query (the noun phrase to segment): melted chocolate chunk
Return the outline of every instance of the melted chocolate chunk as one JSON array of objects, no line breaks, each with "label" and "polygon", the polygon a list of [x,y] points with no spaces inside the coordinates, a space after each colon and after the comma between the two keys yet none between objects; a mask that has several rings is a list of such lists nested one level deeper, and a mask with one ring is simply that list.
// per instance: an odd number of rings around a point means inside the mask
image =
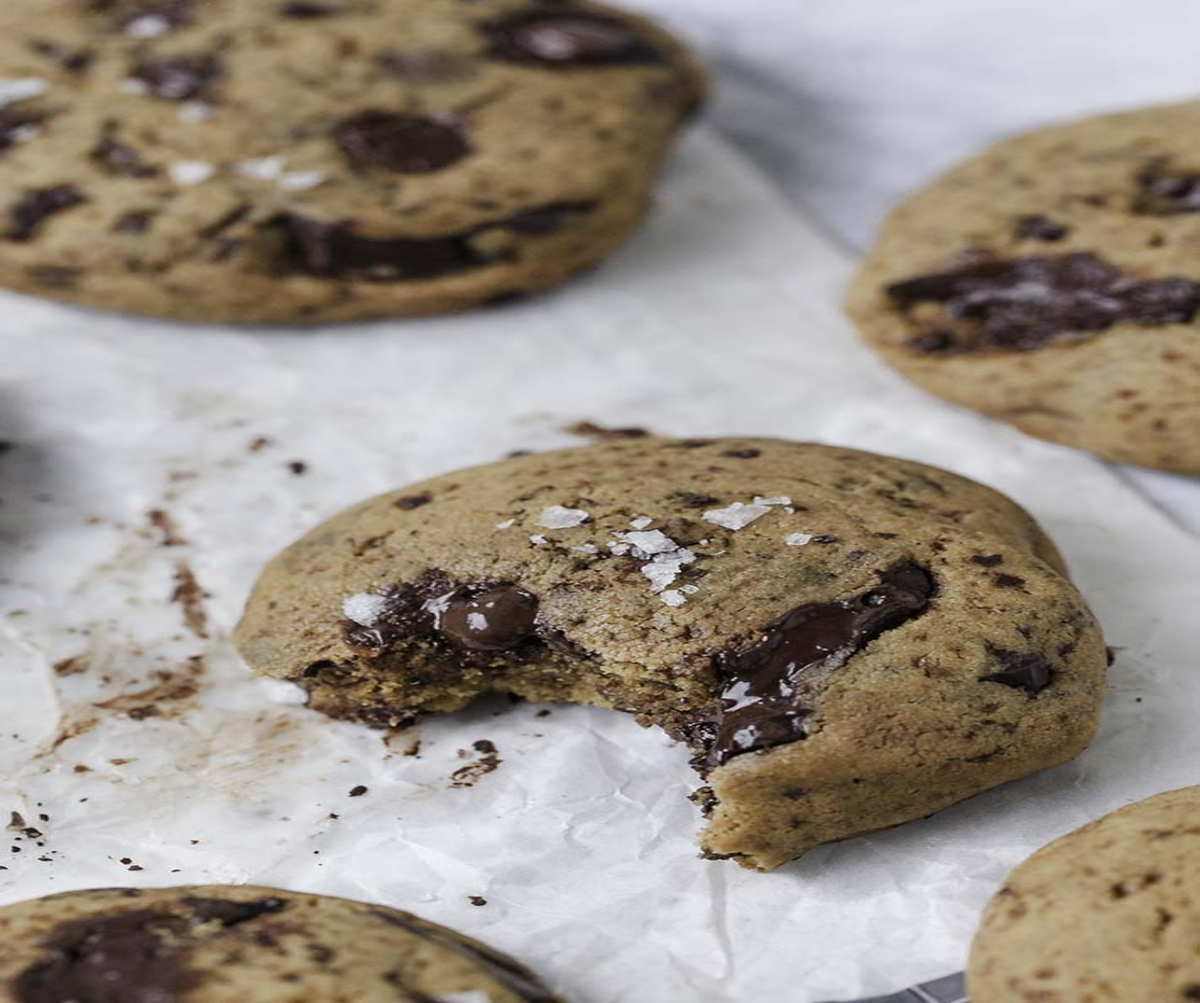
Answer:
[{"label": "melted chocolate chunk", "polygon": [[1047,242],[1056,242],[1066,237],[1069,232],[1068,228],[1043,215],[1030,215],[1019,218],[1015,230],[1015,234],[1018,239],[1034,239]]},{"label": "melted chocolate chunk", "polygon": [[910,343],[915,350],[936,352],[985,348],[1028,350],[1039,348],[1064,334],[1102,331],[1121,323],[1149,326],[1191,322],[1200,306],[1200,284],[1181,277],[1135,281],[1094,254],[1083,252],[1054,257],[1034,257],[976,262],[954,270],[914,278],[888,286],[886,292],[901,310],[929,302],[943,304],[954,330],[929,332]]},{"label": "melted chocolate chunk", "polygon": [[635,33],[629,24],[616,18],[586,12],[560,13],[533,11],[510,16],[482,26],[491,43],[489,55],[509,61],[564,67],[650,63],[662,63],[664,58],[661,52]]},{"label": "melted chocolate chunk", "polygon": [[373,168],[401,173],[420,174],[442,170],[470,154],[471,148],[462,131],[461,123],[451,117],[428,117],[368,110],[347,119],[335,129],[334,138],[351,162],[360,168]]},{"label": "melted chocolate chunk", "polygon": [[937,587],[928,571],[907,560],[880,573],[880,585],[848,599],[800,606],[769,624],[756,644],[742,651],[721,653],[716,664],[724,686],[708,761],[715,766],[737,755],[803,739],[813,699],[827,675],[883,633],[923,613]]},{"label": "melted chocolate chunk", "polygon": [[185,101],[213,98],[216,87],[224,75],[223,65],[217,57],[210,55],[180,55],[140,62],[132,69],[131,77],[145,86],[150,94],[166,100]]},{"label": "melted chocolate chunk", "polygon": [[432,501],[432,495],[427,492],[419,494],[402,497],[393,502],[394,506],[403,510],[412,510],[424,506]]},{"label": "melted chocolate chunk", "polygon": [[1200,172],[1170,171],[1163,160],[1155,160],[1136,176],[1136,182],[1140,190],[1133,203],[1134,212],[1147,215],[1170,215],[1200,211]]},{"label": "melted chocolate chunk", "polygon": [[180,950],[172,942],[186,933],[186,920],[146,909],[69,921],[56,927],[43,945],[44,957],[18,975],[12,985],[14,997],[22,1003],[171,1003],[198,983],[197,976],[179,965]]},{"label": "melted chocolate chunk", "polygon": [[135,178],[147,178],[155,176],[159,173],[158,169],[144,163],[137,150],[116,140],[111,134],[105,134],[91,151],[91,159],[111,175]]},{"label": "melted chocolate chunk", "polygon": [[330,4],[311,2],[294,2],[282,4],[279,9],[280,15],[286,18],[299,19],[317,19],[335,16],[342,13],[341,8]]},{"label": "melted chocolate chunk", "polygon": [[1036,653],[1021,653],[995,648],[989,646],[988,653],[1001,667],[997,672],[981,677],[981,681],[998,683],[1013,688],[1022,689],[1032,696],[1042,691],[1052,682],[1053,674],[1052,666],[1043,655]]},{"label": "melted chocolate chunk", "polygon": [[517,647],[535,636],[538,600],[529,593],[509,584],[483,587],[469,587],[439,601],[437,607],[437,628],[440,634],[462,648],[480,651],[503,651]]},{"label": "melted chocolate chunk", "polygon": [[532,972],[501,954],[478,942],[461,940],[447,931],[400,913],[372,910],[371,914],[381,921],[424,939],[467,960],[483,969],[489,975],[525,1003],[558,1003],[555,997],[546,989]]},{"label": "melted chocolate chunk", "polygon": [[10,226],[5,236],[9,240],[22,242],[30,240],[48,218],[85,202],[86,198],[75,186],[67,184],[30,191],[9,210]]},{"label": "melted chocolate chunk", "polygon": [[470,244],[471,233],[426,239],[399,238],[389,239],[372,239],[356,235],[348,225],[323,223],[292,215],[283,219],[293,260],[302,270],[314,276],[384,282],[427,279],[465,271],[485,265],[489,261]]},{"label": "melted chocolate chunk", "polygon": [[28,108],[21,108],[16,105],[0,109],[0,153],[29,138],[37,131],[37,127],[47,118],[47,113]]},{"label": "melted chocolate chunk", "polygon": [[286,908],[287,904],[284,900],[274,897],[248,902],[235,901],[211,898],[189,897],[181,900],[190,910],[196,922],[200,923],[215,922],[226,928],[239,925],[265,915],[278,913]]}]

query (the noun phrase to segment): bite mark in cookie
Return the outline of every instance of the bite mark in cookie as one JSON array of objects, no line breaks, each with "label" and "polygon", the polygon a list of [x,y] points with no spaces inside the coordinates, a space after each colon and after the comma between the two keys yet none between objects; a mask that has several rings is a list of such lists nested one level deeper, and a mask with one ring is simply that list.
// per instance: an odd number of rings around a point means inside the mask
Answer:
[{"label": "bite mark in cookie", "polygon": [[[631,713],[689,744],[712,795],[702,798],[713,819],[702,840],[706,851],[768,870],[824,841],[907,821],[994,785],[1062,761],[1081,750],[1092,734],[1105,672],[1104,647],[1087,610],[1061,573],[1052,547],[1019,508],[979,486],[931,468],[850,451],[767,440],[678,440],[617,436],[580,449],[525,455],[428,481],[363,504],[311,533],[270,564],[235,635],[239,650],[256,671],[298,681],[315,711],[385,727],[401,727],[419,715],[457,710],[486,692],[502,692],[537,701],[587,703]],[[1055,665],[1028,654],[1054,651]]]}]

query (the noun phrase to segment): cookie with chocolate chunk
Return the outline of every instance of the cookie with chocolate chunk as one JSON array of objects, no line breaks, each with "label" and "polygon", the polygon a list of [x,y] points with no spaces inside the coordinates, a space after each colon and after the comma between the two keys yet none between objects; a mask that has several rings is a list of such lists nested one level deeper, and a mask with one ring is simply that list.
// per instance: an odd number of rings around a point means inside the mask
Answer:
[{"label": "cookie with chocolate chunk", "polygon": [[361,504],[327,521],[273,560],[260,578],[235,637],[241,652],[256,672],[300,683],[316,711],[383,727],[402,727],[424,714],[455,711],[486,691],[501,691],[540,701],[580,702],[625,711],[689,744],[706,784],[696,796],[710,822],[701,842],[707,854],[770,870],[819,844],[916,819],[998,784],[1064,762],[1090,742],[1105,687],[1105,653],[1100,633],[1051,543],[1022,509],[988,488],[920,464],[837,448],[763,439],[670,439],[639,436],[506,461],[444,475]]},{"label": "cookie with chocolate chunk", "polygon": [[297,1000],[353,1000],[357,1003],[426,1003],[485,1000],[495,1003],[561,1003],[532,972],[508,957],[455,932],[393,909],[341,899],[249,886],[200,886],[144,890],[128,888],[69,892],[0,908],[0,1003],[106,1003],[159,1003],[184,999],[189,1003],[279,1003]]},{"label": "cookie with chocolate chunk", "polygon": [[947,174],[893,211],[851,288],[848,306],[864,337],[888,362],[926,390],[1010,423],[1035,436],[1093,452],[1111,460],[1200,475],[1200,265],[1194,252],[1200,238],[1200,102],[1116,114],[1051,128],[1002,143]]},{"label": "cookie with chocolate chunk", "polygon": [[238,322],[317,322],[459,310],[543,289],[600,261],[626,239],[645,217],[661,163],[679,126],[702,100],[702,71],[673,38],[643,19],[583,0],[568,5],[545,0],[332,0],[315,3],[227,0],[6,0],[0,7],[0,285],[95,307],[185,319]]},{"label": "cookie with chocolate chunk", "polygon": [[1161,794],[1119,810],[1054,842],[1020,865],[1008,878],[987,909],[972,948],[967,983],[972,1003],[1079,1003],[1090,1000],[1129,1003],[1186,1003],[1200,999],[1200,786]]}]

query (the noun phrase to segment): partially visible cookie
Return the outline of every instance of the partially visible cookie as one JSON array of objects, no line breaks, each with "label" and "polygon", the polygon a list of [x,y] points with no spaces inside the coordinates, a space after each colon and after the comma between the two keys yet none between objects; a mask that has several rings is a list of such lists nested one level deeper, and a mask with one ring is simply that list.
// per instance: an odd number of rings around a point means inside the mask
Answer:
[{"label": "partially visible cookie", "polygon": [[325,321],[458,310],[543,289],[601,260],[630,235],[646,214],[658,172],[676,129],[702,100],[702,71],[673,38],[646,20],[585,0],[321,0],[5,0],[0,7],[0,285],[77,303],[175,318],[241,322]]},{"label": "partially visible cookie", "polygon": [[1014,424],[1032,435],[1084,449],[1112,460],[1200,475],[1200,190],[1200,101],[1096,118],[1043,130],[1000,144],[952,171],[892,212],[852,286],[847,307],[868,343],[913,381],[935,394]]},{"label": "partially visible cookie", "polygon": [[1024,511],[994,491],[939,469],[853,450],[764,439],[668,439],[643,437],[515,458],[434,478],[361,504],[319,526],[271,562],[254,591],[235,639],[248,664],[261,673],[299,682],[317,711],[385,727],[400,727],[427,713],[458,710],[484,691],[503,691],[542,701],[581,702],[627,711],[689,743],[707,785],[696,797],[711,822],[701,841],[707,854],[770,870],[818,845],[924,816],[995,785],[1064,762],[1086,747],[1095,729],[1106,676],[1102,636],[1050,542]]},{"label": "partially visible cookie", "polygon": [[0,1003],[289,1003],[560,1003],[530,970],[480,943],[398,910],[341,899],[248,886],[198,886],[148,890],[112,889],[70,892],[0,908]]},{"label": "partially visible cookie", "polygon": [[971,1003],[1187,1003],[1200,999],[1200,787],[1191,787],[1156,796],[1113,813],[1048,845],[1015,870],[989,905],[972,948],[968,982]]}]

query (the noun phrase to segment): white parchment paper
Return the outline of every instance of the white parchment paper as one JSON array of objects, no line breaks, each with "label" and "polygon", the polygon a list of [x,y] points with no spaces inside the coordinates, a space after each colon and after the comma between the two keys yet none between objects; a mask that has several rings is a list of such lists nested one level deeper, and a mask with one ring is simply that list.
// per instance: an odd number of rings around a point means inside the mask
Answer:
[{"label": "white parchment paper", "polygon": [[[1007,870],[1042,843],[1104,812],[1157,791],[1200,781],[1200,670],[1192,625],[1200,599],[1200,542],[1165,514],[1197,511],[1195,483],[1152,478],[1155,502],[1127,474],[928,398],[885,369],[853,339],[836,305],[851,261],[711,126],[691,135],[672,168],[655,222],[604,270],[549,297],[472,316],[272,333],[178,325],[88,313],[16,296],[0,297],[0,437],[15,444],[0,460],[0,824],[16,811],[24,823],[0,849],[0,902],[88,886],[247,881],[383,901],[479,936],[529,962],[574,1003],[672,1003],[683,1000],[801,1003],[880,992],[961,967],[980,908]],[[448,468],[576,441],[559,430],[579,418],[687,435],[766,434],[847,444],[937,463],[1013,494],[1058,540],[1118,652],[1106,720],[1097,744],[1075,763],[990,793],[920,823],[818,850],[772,876],[696,859],[692,841],[700,820],[685,796],[695,783],[682,749],[616,713],[491,703],[392,737],[323,719],[298,705],[292,688],[248,677],[227,637],[258,568],[276,550],[321,518],[360,498]],[[702,43],[723,33],[716,10],[692,27]],[[783,8],[763,0],[761,30],[777,29]],[[472,743],[487,739],[502,760],[490,772]],[[844,30],[877,39],[846,4]],[[659,9],[678,16],[685,0],[663,1]],[[834,9],[818,2],[806,25]]]}]

